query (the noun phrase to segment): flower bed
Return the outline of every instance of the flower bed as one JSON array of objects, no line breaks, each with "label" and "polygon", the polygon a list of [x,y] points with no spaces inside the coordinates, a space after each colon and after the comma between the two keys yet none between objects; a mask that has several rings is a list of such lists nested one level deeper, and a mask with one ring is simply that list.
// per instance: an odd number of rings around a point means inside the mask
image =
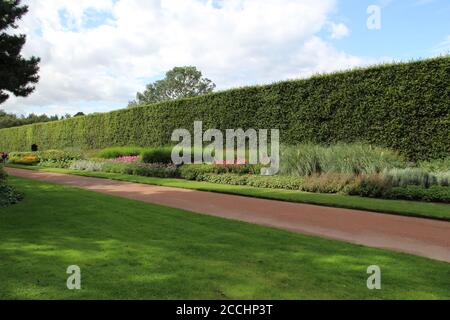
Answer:
[{"label": "flower bed", "polygon": [[39,161],[39,159],[35,152],[14,152],[10,153],[8,158],[8,162],[13,164],[28,165],[36,165]]},{"label": "flower bed", "polygon": [[141,156],[120,156],[113,160],[120,163],[128,163],[139,162],[143,159],[142,158]]},{"label": "flower bed", "polygon": [[244,159],[229,161],[217,161],[213,164],[192,164],[177,166],[171,164],[171,148],[167,147],[145,149],[132,147],[111,148],[96,153],[115,157],[109,159],[101,158],[83,159],[82,155],[66,151],[52,150],[33,153],[10,153],[10,163],[27,164],[35,164],[52,167],[68,167],[74,170],[94,171],[162,178],[176,178],[234,185],[245,185],[257,187],[295,190],[318,193],[336,193],[379,198],[445,202],[450,202],[450,163],[448,159],[435,160],[431,162],[407,163],[399,155],[392,151],[360,144],[340,144],[332,146],[314,145],[309,144],[298,146],[284,146],[281,155],[282,168],[278,176],[260,176],[263,165],[251,165]]}]

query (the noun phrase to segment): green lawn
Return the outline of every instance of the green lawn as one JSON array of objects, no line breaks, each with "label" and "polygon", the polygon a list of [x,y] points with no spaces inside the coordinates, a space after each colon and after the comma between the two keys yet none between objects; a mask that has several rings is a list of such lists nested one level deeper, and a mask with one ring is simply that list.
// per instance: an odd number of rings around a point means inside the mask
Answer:
[{"label": "green lawn", "polygon": [[[135,299],[321,299],[325,298],[352,299],[450,299],[450,264],[413,256],[291,233],[255,225],[192,213],[181,210],[129,200],[58,185],[10,177],[9,182],[25,193],[25,201],[0,211],[0,299],[56,299],[60,298]],[[66,268],[70,265],[81,266],[82,291],[66,290]],[[366,288],[366,270],[369,265],[380,265],[382,273],[382,289],[373,291]]]},{"label": "green lawn", "polygon": [[258,188],[247,186],[240,186],[174,179],[145,177],[112,173],[96,172],[89,172],[65,169],[45,168],[13,165],[12,167],[44,171],[95,177],[148,184],[197,190],[241,195],[245,196],[294,202],[355,209],[411,216],[450,221],[450,205],[448,204],[411,201],[378,199],[346,195],[330,194],[311,193],[296,191],[277,189]]}]

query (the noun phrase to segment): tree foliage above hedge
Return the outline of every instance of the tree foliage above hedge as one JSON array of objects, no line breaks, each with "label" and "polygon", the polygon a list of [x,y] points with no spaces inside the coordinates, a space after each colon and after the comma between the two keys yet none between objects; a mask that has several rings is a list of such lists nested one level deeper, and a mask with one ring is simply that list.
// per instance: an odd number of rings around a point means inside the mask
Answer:
[{"label": "tree foliage above hedge", "polygon": [[129,102],[129,107],[133,107],[144,104],[154,103],[182,98],[194,97],[206,94],[212,92],[216,86],[210,79],[204,78],[203,79],[202,72],[193,66],[186,66],[182,67],[176,67],[166,73],[165,78],[150,84],[148,84],[144,92],[138,92],[136,96],[136,101]]},{"label": "tree foliage above hedge", "polygon": [[359,141],[396,149],[412,160],[421,159],[441,158],[450,154],[450,56],[421,61],[379,66],[313,77],[309,79],[281,82],[269,85],[235,89],[193,98],[164,102],[156,104],[53,122],[0,130],[0,150],[13,151],[28,150],[33,143],[39,145],[40,150],[71,147],[88,148],[92,149],[113,146],[135,145],[140,146],[160,146],[169,143],[172,131],[177,128],[193,129],[193,122],[201,119],[204,123],[204,129],[211,128],[225,129],[230,128],[280,129],[282,142],[292,144],[309,141],[316,143],[352,142]]}]

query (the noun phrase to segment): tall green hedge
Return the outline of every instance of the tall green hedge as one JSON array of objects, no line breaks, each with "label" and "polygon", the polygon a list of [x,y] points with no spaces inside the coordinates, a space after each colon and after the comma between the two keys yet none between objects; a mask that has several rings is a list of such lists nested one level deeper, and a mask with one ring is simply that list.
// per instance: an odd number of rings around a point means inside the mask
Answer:
[{"label": "tall green hedge", "polygon": [[123,145],[156,146],[167,144],[174,129],[179,128],[192,129],[194,120],[202,120],[205,128],[280,128],[283,142],[292,144],[308,141],[320,143],[347,142],[361,141],[396,149],[411,159],[441,158],[450,155],[450,56],[421,61],[379,66],[313,77],[308,79],[282,82],[269,85],[229,90],[200,97],[173,101],[53,122],[36,124],[0,130],[0,150],[11,151],[26,151],[34,142],[41,150],[72,147],[89,149]]}]

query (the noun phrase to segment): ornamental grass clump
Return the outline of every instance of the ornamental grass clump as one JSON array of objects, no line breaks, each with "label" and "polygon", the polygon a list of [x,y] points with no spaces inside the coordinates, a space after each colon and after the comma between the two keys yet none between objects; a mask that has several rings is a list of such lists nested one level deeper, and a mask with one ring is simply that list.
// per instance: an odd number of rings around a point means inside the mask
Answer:
[{"label": "ornamental grass clump", "polygon": [[319,175],[325,173],[337,173],[358,175],[363,174],[377,174],[386,169],[397,168],[404,168],[406,164],[402,157],[397,153],[391,150],[364,144],[355,143],[349,144],[340,143],[333,145],[327,146],[312,144],[303,144],[295,146],[282,146],[281,151],[280,174],[283,175],[302,176]]},{"label": "ornamental grass clump", "polygon": [[70,165],[70,169],[73,170],[90,171],[97,172],[103,171],[103,166],[104,168],[105,163],[104,161],[92,160],[77,160],[79,161],[75,161]]},{"label": "ornamental grass clump", "polygon": [[406,168],[404,169],[394,169],[388,170],[383,173],[384,177],[395,187],[402,187],[415,185],[416,186],[421,186],[425,188],[429,188],[431,186],[449,186],[450,182],[450,172],[430,172],[424,169],[420,168]]}]

